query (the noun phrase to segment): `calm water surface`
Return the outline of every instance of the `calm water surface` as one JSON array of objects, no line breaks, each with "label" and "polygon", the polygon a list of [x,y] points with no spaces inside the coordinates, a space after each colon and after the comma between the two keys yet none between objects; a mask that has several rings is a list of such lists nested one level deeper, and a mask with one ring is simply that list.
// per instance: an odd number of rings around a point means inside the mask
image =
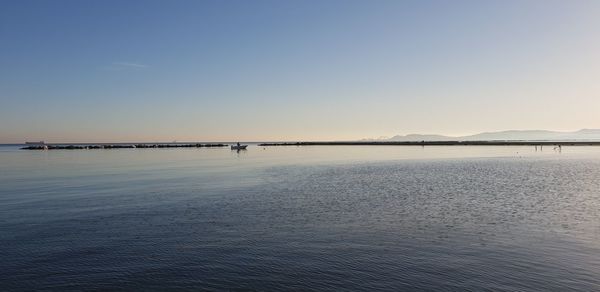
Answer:
[{"label": "calm water surface", "polygon": [[384,290],[529,291],[600,290],[600,147],[565,147],[560,153],[548,147],[536,152],[533,147],[424,147],[368,146],[251,147],[240,154],[226,149],[144,149],[52,151],[23,151],[5,146],[0,148],[0,290],[153,290],[180,289],[199,290]]}]

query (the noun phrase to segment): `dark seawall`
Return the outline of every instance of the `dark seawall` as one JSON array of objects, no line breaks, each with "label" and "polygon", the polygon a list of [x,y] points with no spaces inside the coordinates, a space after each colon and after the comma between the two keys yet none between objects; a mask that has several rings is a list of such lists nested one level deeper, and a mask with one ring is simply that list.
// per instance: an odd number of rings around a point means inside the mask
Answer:
[{"label": "dark seawall", "polygon": [[84,145],[37,145],[27,146],[20,149],[27,150],[76,150],[99,149],[133,149],[164,148],[205,148],[226,147],[230,146],[226,144],[106,144]]}]

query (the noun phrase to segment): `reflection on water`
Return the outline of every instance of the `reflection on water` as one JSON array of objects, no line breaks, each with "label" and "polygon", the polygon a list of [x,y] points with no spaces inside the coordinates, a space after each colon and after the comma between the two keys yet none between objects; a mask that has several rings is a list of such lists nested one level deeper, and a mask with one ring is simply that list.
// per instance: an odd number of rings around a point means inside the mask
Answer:
[{"label": "reflection on water", "polygon": [[562,152],[531,147],[433,147],[361,146],[264,147],[250,146],[248,152],[220,149],[172,149],[61,151],[22,151],[0,146],[0,279],[4,290],[45,289],[62,290],[97,289],[161,290],[165,288],[230,290],[235,289],[266,290],[376,290],[514,290],[527,291],[576,289],[589,291],[600,289],[600,147],[563,147]]}]

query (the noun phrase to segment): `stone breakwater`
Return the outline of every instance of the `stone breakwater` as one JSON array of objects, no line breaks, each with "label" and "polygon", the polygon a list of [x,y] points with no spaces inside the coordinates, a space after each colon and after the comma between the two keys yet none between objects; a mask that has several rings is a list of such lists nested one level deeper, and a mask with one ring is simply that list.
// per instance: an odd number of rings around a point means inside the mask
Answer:
[{"label": "stone breakwater", "polygon": [[109,144],[87,145],[43,145],[27,146],[20,149],[27,150],[76,150],[99,149],[137,149],[160,148],[210,148],[227,147],[230,145],[224,144],[203,144],[197,143],[199,144]]}]

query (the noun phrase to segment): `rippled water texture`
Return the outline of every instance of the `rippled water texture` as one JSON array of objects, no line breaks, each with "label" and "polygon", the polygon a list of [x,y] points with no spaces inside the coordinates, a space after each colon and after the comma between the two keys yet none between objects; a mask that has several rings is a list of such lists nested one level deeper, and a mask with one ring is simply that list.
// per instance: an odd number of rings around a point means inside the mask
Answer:
[{"label": "rippled water texture", "polygon": [[13,147],[0,147],[0,280],[3,290],[162,290],[166,289],[247,290],[436,290],[477,291],[488,290],[529,291],[600,290],[600,147],[565,147],[560,153],[550,148],[535,152],[534,147],[423,147],[371,146],[251,147],[245,152],[236,153],[226,149],[152,149],[142,150],[20,151]]}]

